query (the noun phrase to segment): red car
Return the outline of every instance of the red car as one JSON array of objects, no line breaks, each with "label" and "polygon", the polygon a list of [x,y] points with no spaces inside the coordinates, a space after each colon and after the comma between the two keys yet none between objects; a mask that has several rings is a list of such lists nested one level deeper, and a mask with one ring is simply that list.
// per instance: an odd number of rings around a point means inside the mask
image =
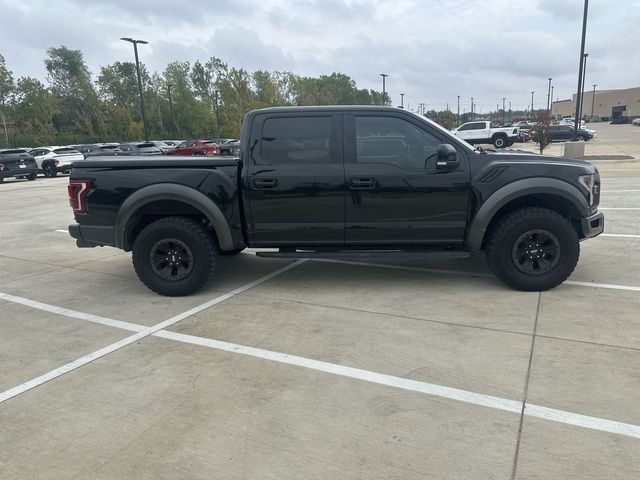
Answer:
[{"label": "red car", "polygon": [[199,156],[209,156],[220,155],[220,147],[215,141],[203,140],[191,140],[180,143],[173,151],[167,154],[176,155]]}]

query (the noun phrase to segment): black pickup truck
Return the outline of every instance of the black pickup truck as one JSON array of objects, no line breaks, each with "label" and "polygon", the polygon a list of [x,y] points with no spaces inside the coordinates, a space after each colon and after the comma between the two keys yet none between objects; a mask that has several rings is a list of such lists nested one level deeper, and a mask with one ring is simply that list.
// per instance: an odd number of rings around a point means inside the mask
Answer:
[{"label": "black pickup truck", "polygon": [[461,258],[484,249],[490,269],[505,283],[520,290],[545,290],[559,285],[573,272],[579,258],[579,241],[603,233],[604,217],[598,211],[600,179],[596,168],[587,162],[515,152],[493,153],[474,148],[429,120],[399,108],[350,107],[280,107],[249,112],[243,122],[240,158],[168,157],[163,158],[89,159],[74,165],[67,189],[77,223],[68,228],[79,247],[110,246],[133,252],[134,269],[147,288],[164,295],[187,295],[201,288],[215,273],[217,254],[235,254],[248,247],[273,249],[256,253],[261,256],[303,258],[384,257]]}]

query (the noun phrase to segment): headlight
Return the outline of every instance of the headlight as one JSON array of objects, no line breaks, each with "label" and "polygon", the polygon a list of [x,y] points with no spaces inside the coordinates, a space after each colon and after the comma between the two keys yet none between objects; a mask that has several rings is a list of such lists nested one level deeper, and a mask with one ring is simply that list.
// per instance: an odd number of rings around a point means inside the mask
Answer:
[{"label": "headlight", "polygon": [[596,197],[595,196],[597,192],[595,190],[596,186],[595,181],[595,174],[590,174],[586,175],[582,175],[578,177],[579,183],[587,189],[588,193],[588,197],[589,205],[592,206]]}]

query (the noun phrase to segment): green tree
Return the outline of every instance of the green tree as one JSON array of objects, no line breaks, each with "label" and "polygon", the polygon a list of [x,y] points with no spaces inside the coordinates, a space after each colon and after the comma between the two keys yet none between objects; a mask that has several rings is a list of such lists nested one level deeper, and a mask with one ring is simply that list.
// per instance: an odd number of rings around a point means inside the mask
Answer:
[{"label": "green tree", "polygon": [[5,146],[9,148],[9,137],[6,119],[6,103],[10,96],[14,93],[15,86],[12,72],[7,68],[4,56],[0,53],[0,120],[2,121]]},{"label": "green tree", "polygon": [[15,135],[14,143],[18,145],[28,145],[33,146],[53,144],[56,132],[52,121],[58,110],[58,106],[54,98],[49,91],[39,80],[29,77],[23,77],[18,79],[13,100],[13,107],[17,133]]},{"label": "green tree", "polygon": [[61,105],[60,116],[54,120],[61,129],[69,129],[85,137],[102,137],[101,130],[101,120],[98,115],[99,107],[99,99],[91,80],[91,76],[81,51],[68,49],[65,45],[60,47],[48,49],[45,65],[53,94],[58,98]]}]

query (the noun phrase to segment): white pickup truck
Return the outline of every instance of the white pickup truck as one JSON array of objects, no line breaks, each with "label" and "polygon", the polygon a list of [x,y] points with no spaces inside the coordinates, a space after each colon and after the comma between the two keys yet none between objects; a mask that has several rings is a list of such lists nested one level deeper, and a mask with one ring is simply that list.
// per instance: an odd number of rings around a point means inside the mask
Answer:
[{"label": "white pickup truck", "polygon": [[513,127],[491,128],[491,121],[476,121],[465,123],[456,129],[454,129],[450,132],[469,143],[474,144],[492,144],[496,148],[504,148],[511,145],[518,140],[518,127]]}]

